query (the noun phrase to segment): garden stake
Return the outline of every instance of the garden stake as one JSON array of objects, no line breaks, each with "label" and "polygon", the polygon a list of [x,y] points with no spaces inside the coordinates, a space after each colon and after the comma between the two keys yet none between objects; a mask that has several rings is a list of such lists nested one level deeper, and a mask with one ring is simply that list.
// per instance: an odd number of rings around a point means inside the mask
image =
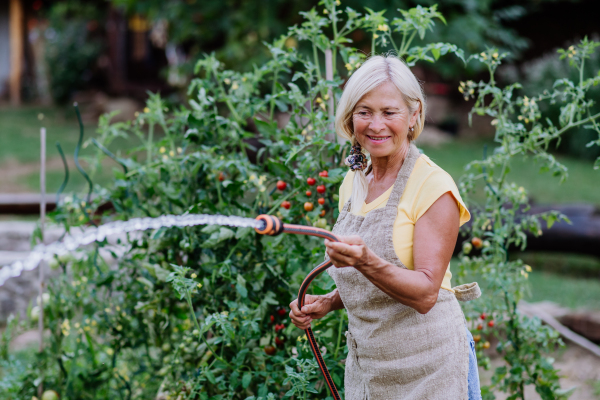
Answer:
[{"label": "garden stake", "polygon": [[[257,233],[271,236],[275,236],[284,233],[314,236],[328,239],[335,242],[340,242],[339,238],[327,230],[308,226],[289,224],[284,224],[279,218],[269,215],[264,215],[257,216],[256,220],[263,222],[263,225],[255,229]],[[307,338],[317,362],[331,393],[335,400],[342,400],[328,370],[325,364],[322,356],[311,328],[310,327],[305,330]],[[306,277],[300,287],[298,297],[298,306],[301,309],[305,302],[305,296],[310,284],[316,277],[327,269],[332,265],[332,261],[328,260],[315,267]]]},{"label": "garden stake", "polygon": [[[45,197],[46,191],[46,130],[43,126],[40,131],[41,148],[40,157],[40,224],[41,242],[44,243],[45,218],[46,214],[46,199]],[[44,322],[44,305],[43,301],[44,283],[44,262],[42,261],[39,265],[39,317],[38,323],[39,339],[39,353],[42,353],[44,348],[43,342]],[[43,393],[43,378],[38,387],[38,397],[41,397]]]}]

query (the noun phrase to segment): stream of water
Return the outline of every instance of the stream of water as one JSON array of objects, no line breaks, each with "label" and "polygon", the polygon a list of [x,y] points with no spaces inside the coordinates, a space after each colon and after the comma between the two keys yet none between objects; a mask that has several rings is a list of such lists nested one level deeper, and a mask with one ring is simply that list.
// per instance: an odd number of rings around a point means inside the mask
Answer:
[{"label": "stream of water", "polygon": [[52,257],[66,254],[82,246],[98,241],[102,241],[107,237],[114,234],[153,229],[158,229],[164,227],[184,227],[202,225],[221,225],[237,227],[244,227],[259,228],[263,222],[254,219],[235,216],[196,214],[189,214],[185,215],[166,215],[155,218],[137,218],[126,221],[117,221],[105,224],[95,228],[89,228],[80,233],[68,235],[61,241],[46,245],[41,244],[34,247],[31,253],[25,259],[0,268],[0,287],[10,278],[19,276],[25,271],[32,270],[36,268],[42,260],[49,261]]}]

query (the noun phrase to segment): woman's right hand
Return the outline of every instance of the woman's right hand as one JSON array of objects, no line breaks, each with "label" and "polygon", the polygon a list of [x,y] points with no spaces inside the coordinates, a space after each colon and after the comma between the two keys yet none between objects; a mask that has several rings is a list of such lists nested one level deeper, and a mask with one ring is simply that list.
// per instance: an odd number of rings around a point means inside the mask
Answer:
[{"label": "woman's right hand", "polygon": [[298,298],[289,304],[291,310],[289,314],[293,324],[300,329],[305,330],[310,327],[310,325],[313,319],[319,319],[323,317],[332,310],[332,305],[331,296],[305,295],[305,303],[301,310],[298,308]]}]

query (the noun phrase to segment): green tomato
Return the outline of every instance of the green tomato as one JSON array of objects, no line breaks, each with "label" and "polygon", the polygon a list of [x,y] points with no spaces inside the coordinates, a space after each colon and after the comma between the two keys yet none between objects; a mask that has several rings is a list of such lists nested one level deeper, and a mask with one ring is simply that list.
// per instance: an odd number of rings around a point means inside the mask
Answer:
[{"label": "green tomato", "polygon": [[490,247],[491,243],[487,240],[484,240],[483,243],[483,247],[485,248]]},{"label": "green tomato", "polygon": [[40,308],[37,306],[36,306],[32,308],[30,312],[30,316],[29,316],[32,323],[37,323],[39,319],[40,313]]},{"label": "green tomato", "polygon": [[168,352],[171,350],[171,347],[169,343],[164,343],[161,348],[163,352],[167,353]]},{"label": "green tomato", "polygon": [[41,398],[41,400],[59,400],[59,396],[58,395],[55,391],[51,390],[48,390],[44,392]]},{"label": "green tomato", "polygon": [[316,223],[316,227],[324,229],[327,225],[327,220],[324,218],[319,218]]},{"label": "green tomato", "polygon": [[49,266],[51,270],[55,270],[59,268],[60,267],[60,263],[59,262],[56,258],[52,258],[49,262]]},{"label": "green tomato", "polygon": [[464,242],[463,244],[463,248],[462,249],[464,254],[469,254],[471,251],[473,247],[473,245],[472,244],[468,242]]},{"label": "green tomato", "polygon": [[65,264],[69,262],[74,260],[74,257],[69,253],[65,253],[67,254],[60,255],[58,258],[61,263]]}]

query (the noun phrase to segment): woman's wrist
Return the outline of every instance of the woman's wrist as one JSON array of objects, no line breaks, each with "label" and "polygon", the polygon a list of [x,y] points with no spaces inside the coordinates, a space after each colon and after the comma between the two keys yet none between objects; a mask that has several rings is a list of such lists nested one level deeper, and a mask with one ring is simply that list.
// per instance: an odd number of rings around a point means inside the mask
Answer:
[{"label": "woman's wrist", "polygon": [[338,291],[337,288],[331,292],[323,296],[327,303],[329,308],[328,312],[329,312],[345,308]]}]

